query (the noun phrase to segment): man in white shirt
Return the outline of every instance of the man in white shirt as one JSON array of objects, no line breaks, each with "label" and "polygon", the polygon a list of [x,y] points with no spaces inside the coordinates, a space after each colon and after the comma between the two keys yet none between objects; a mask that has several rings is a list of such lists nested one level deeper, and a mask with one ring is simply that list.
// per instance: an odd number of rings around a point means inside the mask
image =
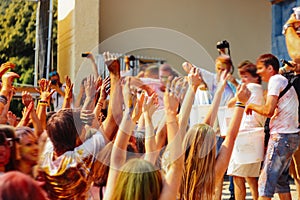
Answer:
[{"label": "man in white shirt", "polygon": [[249,115],[253,111],[270,118],[270,137],[264,162],[264,165],[259,178],[259,200],[269,199],[271,200],[275,192],[279,194],[280,199],[291,200],[290,188],[288,180],[289,168],[293,153],[295,152],[299,145],[300,137],[298,127],[298,101],[297,94],[294,88],[292,86],[279,100],[279,95],[285,88],[288,84],[288,80],[279,74],[278,73],[280,65],[278,60],[273,54],[262,54],[257,60],[257,72],[261,77],[263,81],[268,82],[268,93],[265,105],[248,104],[245,111]]}]

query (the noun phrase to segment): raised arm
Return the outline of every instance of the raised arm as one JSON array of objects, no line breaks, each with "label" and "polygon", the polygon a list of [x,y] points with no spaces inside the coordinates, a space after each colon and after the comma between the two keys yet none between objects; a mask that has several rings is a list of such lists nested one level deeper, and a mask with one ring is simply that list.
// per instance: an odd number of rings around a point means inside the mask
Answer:
[{"label": "raised arm", "polygon": [[133,131],[135,124],[132,119],[132,114],[134,109],[133,100],[134,96],[132,94],[130,90],[130,78],[125,84],[123,91],[124,100],[125,108],[124,114],[114,143],[111,156],[111,163],[108,178],[107,184],[107,188],[104,199],[111,199],[111,195],[112,195],[114,190],[117,177],[119,173],[120,168],[122,167],[126,160],[127,148],[128,143]]},{"label": "raised arm", "polygon": [[[2,87],[0,93],[0,110],[1,118],[5,118],[7,121],[7,113],[9,109],[10,104],[14,91],[14,89],[12,85],[13,81],[15,78],[19,78],[19,75],[13,72],[7,72],[1,77],[2,79]],[[5,122],[6,124],[6,121]]]},{"label": "raised arm", "polygon": [[122,98],[120,79],[120,64],[118,60],[117,61],[117,57],[107,52],[106,52],[102,55],[104,55],[105,62],[107,66],[110,73],[110,99],[108,107],[107,116],[103,123],[102,128],[104,133],[108,139],[112,140],[114,137],[118,129],[118,125],[122,116],[122,101],[120,102]]},{"label": "raised arm", "polygon": [[145,149],[146,153],[144,159],[150,162],[154,165],[156,161],[159,151],[157,148],[155,137],[154,128],[152,122],[152,118],[153,114],[157,108],[158,106],[158,98],[156,93],[155,93],[150,96],[151,97],[146,96],[143,105],[143,114],[145,121]]},{"label": "raised arm", "polygon": [[222,144],[220,151],[217,157],[215,168],[216,182],[217,186],[218,182],[223,180],[223,176],[228,166],[229,162],[232,152],[235,140],[239,131],[240,124],[243,117],[244,110],[245,106],[244,106],[250,97],[251,93],[247,88],[245,84],[242,84],[242,85],[238,87],[237,96],[237,102],[232,118],[231,118],[229,126],[227,130],[227,134],[223,143]]},{"label": "raised arm", "polygon": [[16,65],[10,62],[6,62],[6,63],[1,64],[0,69],[0,77],[2,77],[9,69],[13,69],[15,66]]},{"label": "raised arm", "polygon": [[[292,14],[286,23],[287,24],[289,25],[285,32],[285,36],[286,44],[289,55],[292,59],[293,60],[299,60],[300,58],[300,50],[299,52],[300,46],[300,39],[295,29],[300,27],[299,26],[299,24],[300,20],[298,20],[296,19],[294,14]],[[298,27],[295,27],[296,24]]]},{"label": "raised arm", "polygon": [[46,118],[47,106],[51,105],[50,104],[50,99],[55,90],[52,90],[51,92],[51,81],[45,79],[41,79],[39,82],[39,88],[37,91],[40,95],[40,99],[37,108],[37,115],[41,123],[43,130],[47,129],[46,128]]},{"label": "raised arm", "polygon": [[103,105],[105,101],[106,100],[109,93],[109,89],[107,92],[106,88],[109,86],[110,82],[110,81],[109,77],[106,77],[103,81],[101,86],[100,89],[100,96],[95,107],[94,112],[95,115],[97,120],[101,113],[102,108],[103,110]]},{"label": "raised arm", "polygon": [[86,97],[83,105],[82,110],[94,110],[94,106],[96,89],[96,83],[94,78],[93,75],[89,75],[91,76],[88,76],[86,81],[84,82]]},{"label": "raised arm", "polygon": [[71,80],[69,76],[66,76],[65,79],[66,84],[65,91],[64,101],[62,107],[62,109],[67,108],[71,108],[71,104],[73,96],[73,82],[72,84]]},{"label": "raised arm", "polygon": [[223,71],[220,76],[220,80],[218,84],[216,92],[214,96],[212,104],[205,118],[203,123],[205,123],[211,126],[213,126],[214,123],[216,119],[218,110],[222,96],[223,93],[226,85],[227,79],[228,81],[229,76],[227,71]]},{"label": "raised arm", "polygon": [[98,78],[99,77],[97,63],[96,65],[95,59],[92,53],[90,52],[88,52],[87,58],[90,59],[90,62],[91,60],[93,72],[96,77],[94,78]]},{"label": "raised arm", "polygon": [[199,72],[199,69],[195,68],[196,67],[191,67],[190,73],[188,75],[188,80],[189,86],[185,96],[180,110],[179,117],[179,121],[180,127],[186,127],[188,123],[188,121],[193,103],[198,86],[202,83],[202,79]]},{"label": "raised arm", "polygon": [[175,199],[180,186],[182,174],[183,174],[183,170],[184,156],[182,150],[182,133],[179,132],[179,127],[177,121],[177,112],[179,101],[175,94],[173,92],[169,92],[170,90],[168,87],[165,92],[164,99],[165,110],[166,118],[167,133],[168,143],[168,148],[170,152],[170,162],[171,160],[170,166],[166,174],[165,180],[163,184],[163,189],[159,199]]}]

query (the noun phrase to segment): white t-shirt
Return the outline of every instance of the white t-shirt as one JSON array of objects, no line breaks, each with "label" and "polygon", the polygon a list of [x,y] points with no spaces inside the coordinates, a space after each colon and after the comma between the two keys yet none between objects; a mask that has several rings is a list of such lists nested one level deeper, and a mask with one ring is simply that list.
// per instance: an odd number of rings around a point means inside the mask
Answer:
[{"label": "white t-shirt", "polygon": [[[265,117],[255,112],[253,112],[252,115],[248,115],[245,113],[244,113],[242,122],[240,128],[240,130],[244,128],[250,128],[259,127],[263,127],[266,119]],[[261,85],[259,84],[253,83],[249,83],[248,82],[247,87],[251,92],[251,95],[249,99],[246,104],[250,104],[251,103],[259,105],[263,105],[265,102],[263,94],[263,89]]]},{"label": "white t-shirt", "polygon": [[[279,99],[275,112],[270,121],[270,134],[281,133],[294,133],[299,132],[298,125],[298,106],[299,104],[297,94],[293,86]],[[268,96],[272,95],[279,96],[280,92],[283,91],[288,84],[288,80],[283,76],[279,74],[276,74],[270,78],[268,85]]]},{"label": "white t-shirt", "polygon": [[[52,101],[54,109],[55,112],[59,111],[62,107],[64,101],[64,97],[59,94],[58,92],[54,92],[52,95]],[[65,88],[63,84],[62,88],[61,86],[60,88],[64,93]]]}]

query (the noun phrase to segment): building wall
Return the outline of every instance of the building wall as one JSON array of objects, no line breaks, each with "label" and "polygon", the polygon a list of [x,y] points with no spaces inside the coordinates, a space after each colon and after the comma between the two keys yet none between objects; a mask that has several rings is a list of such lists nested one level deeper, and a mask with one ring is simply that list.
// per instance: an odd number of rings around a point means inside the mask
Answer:
[{"label": "building wall", "polygon": [[[69,74],[71,78],[74,82],[78,74],[78,70],[86,63],[86,59],[81,57],[81,52],[91,51],[99,42],[99,24],[99,0],[58,0],[58,70],[62,77]],[[83,73],[82,76],[86,76]]]},{"label": "building wall", "polygon": [[[158,52],[148,46],[143,50],[133,51],[133,53],[140,54],[145,53],[150,56],[165,57],[167,61],[181,72],[180,64],[183,60],[190,59],[190,61],[208,69],[214,69],[210,66],[218,54],[216,48],[216,42],[225,39],[230,42],[231,48],[231,54],[235,65],[244,59],[248,59],[254,61],[259,54],[271,51],[271,4],[269,1],[255,0],[248,1],[232,0],[220,1],[222,0],[212,0],[208,1],[200,0],[188,0],[184,1],[180,0],[128,0],[124,1],[118,0],[100,0],[100,41],[102,42],[110,39],[112,35],[123,33],[126,31],[146,27],[158,27],[176,31],[196,41],[208,53],[211,58],[210,62],[203,62],[203,56],[197,56],[198,52],[194,52],[197,48],[190,48],[190,42],[177,43],[176,38],[171,36],[160,38],[151,32],[143,39],[148,39],[154,43],[158,41],[162,43],[168,40],[175,46],[166,45],[173,53],[169,54],[167,49]],[[128,50],[132,50],[132,44],[138,36],[134,34],[134,37],[123,37],[126,38],[133,38],[132,41],[124,41],[117,44],[112,42],[111,45],[103,45],[108,49],[117,51],[119,50],[124,51],[127,44]],[[185,49],[185,55],[174,55],[174,49],[178,53],[177,49]],[[144,43],[139,41],[142,45]]]},{"label": "building wall", "polygon": [[[182,73],[181,63],[186,60],[212,71],[214,60],[218,54],[216,48],[216,42],[225,39],[230,42],[232,59],[235,65],[245,59],[254,61],[259,54],[271,51],[271,5],[269,1],[255,0],[248,1],[230,0],[223,1],[219,0],[206,1],[202,0],[127,0],[123,1],[119,0],[59,0],[59,9],[66,11],[67,6],[71,7],[70,12],[63,16],[59,11],[58,38],[58,55],[59,71],[64,75],[69,74],[73,80],[81,72],[80,68],[91,65],[79,55],[84,51],[91,51],[96,54],[107,50],[120,53],[135,54],[166,59],[178,71]],[[83,70],[86,74],[92,70]],[[71,1],[72,6],[68,5]]]}]

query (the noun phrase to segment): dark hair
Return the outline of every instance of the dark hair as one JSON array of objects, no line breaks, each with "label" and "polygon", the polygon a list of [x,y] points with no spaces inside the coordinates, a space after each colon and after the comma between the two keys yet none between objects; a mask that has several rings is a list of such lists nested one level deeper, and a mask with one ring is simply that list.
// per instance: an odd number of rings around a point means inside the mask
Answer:
[{"label": "dark hair", "polygon": [[279,59],[278,61],[277,57],[272,54],[263,54],[259,56],[257,60],[257,63],[260,62],[264,64],[264,66],[268,67],[270,64],[273,68],[275,72],[276,71],[278,73],[280,66]]},{"label": "dark hair", "polygon": [[83,127],[83,124],[80,119],[80,114],[79,110],[67,109],[61,109],[56,113],[51,116],[47,123],[47,129],[48,135],[50,139],[53,144],[55,152],[59,154],[60,155],[68,151],[74,150],[76,146],[76,140]]},{"label": "dark hair", "polygon": [[257,70],[256,65],[255,65],[251,62],[247,60],[243,61],[243,62],[239,64],[238,68],[241,75],[245,74],[246,73],[252,74],[251,75],[252,77],[257,78],[259,84],[261,84],[261,77],[257,74]]},{"label": "dark hair", "polygon": [[17,163],[16,152],[16,143],[18,140],[15,135],[15,132],[13,127],[12,126],[4,125],[0,125],[1,144],[0,145],[5,143],[10,142],[10,156],[8,164],[5,166],[5,170],[6,172],[9,171],[16,170]]}]

